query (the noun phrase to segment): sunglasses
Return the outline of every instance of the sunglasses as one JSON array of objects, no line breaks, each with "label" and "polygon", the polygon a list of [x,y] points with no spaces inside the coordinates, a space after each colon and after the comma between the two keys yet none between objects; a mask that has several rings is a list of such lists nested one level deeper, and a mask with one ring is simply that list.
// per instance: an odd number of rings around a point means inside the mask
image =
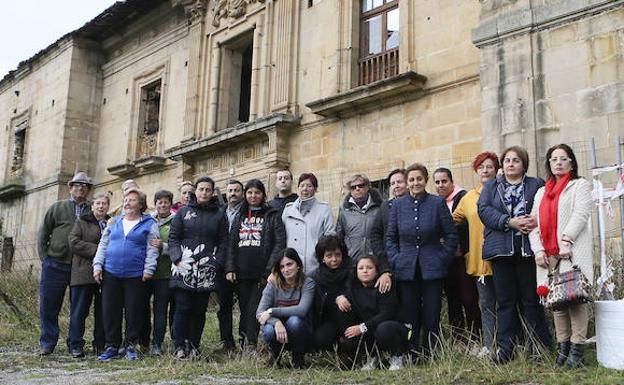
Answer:
[{"label": "sunglasses", "polygon": [[361,184],[351,185],[350,188],[351,190],[355,190],[359,188],[360,189],[364,189],[366,186],[367,185],[363,183]]}]

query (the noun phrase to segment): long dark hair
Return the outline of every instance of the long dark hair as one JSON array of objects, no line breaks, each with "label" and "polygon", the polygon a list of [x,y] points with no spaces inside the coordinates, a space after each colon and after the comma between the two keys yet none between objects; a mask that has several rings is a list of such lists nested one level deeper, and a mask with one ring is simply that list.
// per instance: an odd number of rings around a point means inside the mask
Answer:
[{"label": "long dark hair", "polygon": [[281,260],[285,257],[292,260],[296,263],[299,268],[295,280],[294,288],[302,288],[306,277],[304,272],[303,263],[299,255],[295,249],[291,248],[286,248],[281,254],[281,256],[274,264],[271,271],[272,274],[275,279],[275,286],[280,289],[286,289],[288,285],[285,278],[283,276],[280,269]]},{"label": "long dark hair", "polygon": [[555,150],[560,149],[566,152],[566,154],[570,159],[572,164],[572,168],[571,172],[573,180],[579,178],[578,171],[578,165],[576,157],[571,147],[566,144],[562,143],[557,145],[556,145],[549,148],[546,154],[545,164],[545,168],[547,179],[554,178],[550,166],[550,159],[552,154]]}]

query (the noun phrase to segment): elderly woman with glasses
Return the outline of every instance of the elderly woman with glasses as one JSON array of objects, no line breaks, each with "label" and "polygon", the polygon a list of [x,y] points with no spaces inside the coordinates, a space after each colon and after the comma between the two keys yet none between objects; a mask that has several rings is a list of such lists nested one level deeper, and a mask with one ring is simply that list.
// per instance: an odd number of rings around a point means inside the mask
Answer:
[{"label": "elderly woman with glasses", "polygon": [[383,250],[374,250],[371,240],[371,234],[381,214],[381,206],[383,200],[378,190],[372,188],[369,178],[362,174],[355,174],[346,182],[345,186],[350,192],[346,194],[342,205],[340,206],[336,228],[336,233],[344,239],[350,258],[355,264],[358,259],[372,252],[377,257],[381,269],[378,273],[379,278],[375,285],[382,292],[389,291],[392,283],[390,270]]},{"label": "elderly woman with glasses", "polygon": [[[537,191],[531,215],[537,217],[537,225],[529,235],[537,267],[537,285],[545,285],[548,273],[558,265],[560,272],[571,271],[576,264],[589,281],[593,282],[592,233],[590,222],[592,204],[591,195],[592,187],[591,183],[579,176],[576,157],[572,149],[567,144],[560,144],[550,148],[546,155],[545,170],[548,177],[545,186]],[[582,364],[584,345],[587,335],[589,313],[588,304],[577,304],[564,309],[554,311],[554,322],[558,347],[557,365],[575,368]]]}]

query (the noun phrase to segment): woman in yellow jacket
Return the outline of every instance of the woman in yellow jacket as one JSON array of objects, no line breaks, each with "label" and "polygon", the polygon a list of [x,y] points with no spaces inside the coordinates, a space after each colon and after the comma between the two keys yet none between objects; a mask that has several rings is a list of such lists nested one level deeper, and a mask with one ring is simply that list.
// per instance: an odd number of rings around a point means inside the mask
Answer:
[{"label": "woman in yellow jacket", "polygon": [[484,237],[484,226],[479,217],[477,205],[483,185],[489,180],[494,179],[500,166],[497,155],[491,152],[483,152],[476,156],[472,164],[473,169],[480,179],[480,184],[475,188],[469,191],[460,201],[453,213],[453,219],[456,224],[468,223],[469,237],[469,250],[465,255],[466,273],[474,278],[477,286],[481,316],[483,339],[483,346],[478,353],[479,357],[488,357],[495,341],[496,313],[496,304],[490,263],[482,259],[482,249]]}]

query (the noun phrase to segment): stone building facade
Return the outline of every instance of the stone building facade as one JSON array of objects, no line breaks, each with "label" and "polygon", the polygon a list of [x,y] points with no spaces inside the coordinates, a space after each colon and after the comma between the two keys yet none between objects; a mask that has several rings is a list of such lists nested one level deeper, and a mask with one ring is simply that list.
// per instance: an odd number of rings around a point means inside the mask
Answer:
[{"label": "stone building facade", "polygon": [[115,4],[84,26],[62,37],[0,80],[0,158],[0,213],[5,237],[15,245],[15,264],[37,264],[34,242],[41,217],[51,202],[67,196],[66,182],[76,170],[85,170],[94,178],[97,190],[114,191],[113,203],[120,203],[120,182],[134,178],[148,194],[206,174],[212,176],[221,188],[230,179],[262,178],[272,189],[275,171],[287,166],[296,174],[313,170],[320,179],[319,197],[337,207],[341,199],[343,182],[354,172],[364,172],[381,187],[389,170],[418,161],[431,167],[444,166],[463,171],[455,178],[468,187],[475,182],[468,166],[475,154],[485,149],[496,151],[515,143],[527,148],[532,158],[530,173],[543,173],[537,168],[548,146],[564,141],[580,147],[592,136],[601,147],[624,133],[624,0],[586,0],[129,0]]}]

